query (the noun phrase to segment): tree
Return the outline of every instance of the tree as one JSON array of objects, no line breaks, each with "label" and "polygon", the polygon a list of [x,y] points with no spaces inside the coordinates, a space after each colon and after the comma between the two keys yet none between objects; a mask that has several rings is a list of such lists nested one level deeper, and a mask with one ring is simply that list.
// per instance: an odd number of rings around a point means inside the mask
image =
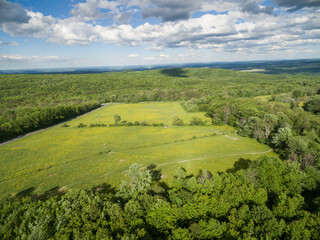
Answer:
[{"label": "tree", "polygon": [[114,115],[114,117],[115,123],[119,123],[121,121],[121,117],[118,115]]},{"label": "tree", "polygon": [[184,124],[183,120],[177,116],[174,116],[172,120],[172,124],[175,126],[183,126]]},{"label": "tree", "polygon": [[289,140],[292,136],[292,131],[289,125],[284,127],[279,129],[277,133],[273,136],[272,143],[277,147],[284,148],[287,144]]},{"label": "tree", "polygon": [[315,114],[319,114],[320,112],[320,97],[318,96],[315,97],[307,102],[303,107],[304,110],[307,111],[311,112]]},{"label": "tree", "polygon": [[201,118],[197,117],[193,117],[191,120],[189,125],[191,126],[200,125],[205,125],[205,123]]},{"label": "tree", "polygon": [[136,163],[135,163],[130,166],[128,171],[125,175],[130,178],[130,179],[129,183],[125,181],[123,181],[119,189],[118,193],[122,196],[127,198],[128,197],[134,197],[141,193],[143,193],[147,191],[147,190],[150,186],[152,182],[152,176],[150,170],[146,169],[141,169],[143,165]]}]

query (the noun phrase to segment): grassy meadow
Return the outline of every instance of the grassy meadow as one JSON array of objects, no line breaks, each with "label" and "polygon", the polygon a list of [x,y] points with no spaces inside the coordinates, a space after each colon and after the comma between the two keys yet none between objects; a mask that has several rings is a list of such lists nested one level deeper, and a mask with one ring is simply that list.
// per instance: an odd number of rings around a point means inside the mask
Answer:
[{"label": "grassy meadow", "polygon": [[[90,188],[105,182],[115,185],[125,178],[125,172],[131,164],[137,162],[146,167],[151,164],[155,164],[162,170],[163,180],[169,179],[179,167],[183,167],[190,172],[196,174],[200,168],[212,171],[224,171],[233,167],[234,163],[241,158],[254,160],[263,154],[275,155],[269,147],[259,143],[253,139],[237,136],[233,128],[228,126],[179,126],[171,126],[172,116],[177,116],[183,119],[185,123],[189,123],[190,119],[195,116],[211,122],[203,113],[186,113],[178,102],[164,103],[157,103],[119,104],[109,105],[67,123],[71,126],[62,128],[60,125],[15,141],[0,147],[0,191],[1,197],[8,194],[12,195],[29,188],[35,188],[34,193],[42,193],[53,188]],[[169,128],[148,126],[94,127],[77,128],[78,124],[102,123],[109,124],[114,122],[113,115],[121,115],[121,119],[132,122],[137,121],[146,121],[150,123],[165,123]]]}]

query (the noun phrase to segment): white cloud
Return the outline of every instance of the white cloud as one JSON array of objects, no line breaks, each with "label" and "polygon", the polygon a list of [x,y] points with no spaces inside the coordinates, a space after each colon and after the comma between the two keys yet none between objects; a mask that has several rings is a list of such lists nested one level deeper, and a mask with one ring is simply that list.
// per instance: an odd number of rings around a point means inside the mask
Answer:
[{"label": "white cloud", "polygon": [[136,58],[141,56],[138,54],[129,54],[128,57],[131,58]]},{"label": "white cloud", "polygon": [[7,61],[20,62],[25,61],[25,62],[29,61],[34,62],[40,62],[47,61],[45,62],[58,61],[62,61],[66,60],[57,56],[30,56],[20,55],[4,54],[0,54],[0,61]]},{"label": "white cloud", "polygon": [[41,13],[38,12],[26,11],[26,13],[29,18],[30,19],[26,22],[21,23],[19,22],[14,22],[10,21],[2,23],[1,28],[6,32],[12,35],[13,36],[28,36],[38,38],[46,38],[51,31],[51,28],[54,24],[56,20],[52,17],[50,16],[45,16]]},{"label": "white cloud", "polygon": [[20,44],[18,42],[12,41],[8,42],[4,42],[0,40],[0,45],[13,46],[17,46]]},{"label": "white cloud", "polygon": [[73,21],[73,19],[59,19],[57,23],[52,27],[52,31],[50,34],[49,41],[56,43],[63,44],[72,45],[76,44],[83,45],[88,45],[88,44],[96,39],[94,28],[91,24],[89,24],[82,22]]},{"label": "white cloud", "polygon": [[144,60],[149,61],[153,61],[160,62],[166,60],[170,58],[170,56],[166,54],[159,54],[155,56],[149,56],[144,58]]},{"label": "white cloud", "polygon": [[[211,49],[215,51],[226,52],[264,53],[291,49],[300,46],[312,46],[320,44],[320,11],[314,11],[318,6],[318,1],[313,0],[290,1],[286,0],[271,0],[279,6],[287,8],[291,11],[305,7],[305,11],[290,12],[282,10],[280,14],[274,15],[272,7],[264,4],[264,0],[253,1],[249,0],[201,0],[197,1],[191,0],[164,0],[160,1],[152,0],[117,0],[113,1],[103,0],[88,0],[82,3],[75,4],[71,11],[72,17],[62,19],[45,16],[41,13],[24,10],[20,5],[3,0],[0,0],[0,6],[8,10],[11,14],[0,15],[0,29],[14,36],[27,36],[45,39],[54,43],[72,45],[86,45],[98,41],[117,45],[140,46],[151,49],[175,48],[182,47],[192,49]],[[135,28],[129,24],[132,15],[132,11],[146,18],[156,17],[163,19],[162,23],[152,24],[145,21]],[[109,25],[98,24],[93,21],[99,19],[113,19],[113,24]],[[148,60],[158,60],[169,59],[167,55],[149,56]],[[192,14],[199,10],[204,11],[201,17],[191,18]],[[221,13],[216,15],[204,12],[213,10]],[[129,54],[130,58],[139,57],[134,54]],[[190,52],[190,57],[196,56]],[[0,45],[8,45],[1,42]]]}]

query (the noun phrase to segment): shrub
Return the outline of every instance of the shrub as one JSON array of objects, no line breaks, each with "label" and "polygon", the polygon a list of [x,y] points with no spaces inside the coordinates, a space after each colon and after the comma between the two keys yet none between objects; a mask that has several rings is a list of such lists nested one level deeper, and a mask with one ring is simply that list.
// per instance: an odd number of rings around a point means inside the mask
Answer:
[{"label": "shrub", "polygon": [[192,126],[196,126],[197,125],[201,126],[205,125],[205,123],[201,118],[197,117],[193,117],[191,120],[189,125]]},{"label": "shrub", "polygon": [[79,123],[78,126],[78,128],[82,128],[86,127],[86,125],[82,123]]},{"label": "shrub", "polygon": [[183,120],[178,117],[179,116],[174,116],[172,120],[172,124],[175,126],[183,126],[184,124]]},{"label": "shrub", "polygon": [[136,121],[132,124],[135,126],[140,126],[140,122],[138,121]]}]

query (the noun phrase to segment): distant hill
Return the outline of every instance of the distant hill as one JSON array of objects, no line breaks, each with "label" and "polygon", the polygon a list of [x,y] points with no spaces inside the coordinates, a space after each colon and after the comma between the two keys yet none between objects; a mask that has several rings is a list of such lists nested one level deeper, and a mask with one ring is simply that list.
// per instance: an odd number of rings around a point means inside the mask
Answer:
[{"label": "distant hill", "polygon": [[263,61],[255,61],[233,62],[200,63],[169,64],[165,65],[152,65],[130,66],[102,67],[87,67],[61,68],[39,69],[4,70],[0,70],[0,74],[70,74],[82,74],[95,73],[119,71],[126,71],[130,70],[139,71],[156,69],[177,68],[218,68],[251,72],[259,72],[267,74],[283,74],[316,75],[320,75],[320,59],[305,59],[301,60],[285,60]]}]

